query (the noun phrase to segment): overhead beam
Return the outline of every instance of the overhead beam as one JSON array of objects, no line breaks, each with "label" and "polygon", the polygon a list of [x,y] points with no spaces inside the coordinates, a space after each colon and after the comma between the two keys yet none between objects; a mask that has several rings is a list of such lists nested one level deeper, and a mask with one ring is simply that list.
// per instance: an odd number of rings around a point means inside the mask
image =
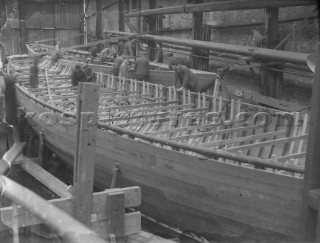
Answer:
[{"label": "overhead beam", "polygon": [[231,1],[215,2],[200,4],[194,4],[179,6],[164,8],[153,9],[136,12],[132,12],[125,15],[125,17],[133,17],[154,15],[173,14],[185,13],[206,12],[221,11],[234,10],[253,9],[257,9],[271,7],[281,7],[300,6],[315,5],[317,4],[315,0],[293,0],[289,1],[285,0],[281,0],[277,1],[273,0],[266,1],[262,0],[248,0],[242,1],[236,0],[238,1]]},{"label": "overhead beam", "polygon": [[[202,48],[226,53],[230,53],[247,56],[251,56],[256,59],[260,59],[266,61],[276,61],[294,64],[306,65],[306,58],[312,54],[300,53],[263,48],[259,48],[250,46],[244,46],[228,44],[220,43],[186,39],[163,36],[161,36],[144,34],[139,36],[142,38],[149,39],[162,42],[180,45],[184,46]],[[130,33],[115,31],[110,31],[108,30],[104,32],[112,34],[130,36],[136,36],[137,38],[138,33]]]}]

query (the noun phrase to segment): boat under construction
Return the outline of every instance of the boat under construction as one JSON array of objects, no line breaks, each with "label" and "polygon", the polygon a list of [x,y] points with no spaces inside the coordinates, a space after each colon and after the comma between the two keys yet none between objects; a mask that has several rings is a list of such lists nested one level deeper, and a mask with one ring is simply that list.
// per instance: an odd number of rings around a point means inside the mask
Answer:
[{"label": "boat under construction", "polygon": [[[77,198],[72,210],[65,205],[67,213],[79,209],[82,213],[80,200],[87,202],[87,195],[92,196],[93,208],[100,199],[113,218],[113,191],[103,191],[107,188],[122,188],[124,195],[122,212],[133,211],[119,224],[119,217],[114,217],[116,224],[109,223],[107,232],[102,228],[108,220],[104,210],[91,212],[90,199],[86,211],[86,216],[91,215],[92,228],[102,238],[113,241],[110,227],[116,231],[117,225],[121,225],[122,231],[115,238],[121,241],[123,236],[137,234],[127,241],[149,241],[138,233],[140,212],[144,219],[175,235],[183,235],[196,242],[264,242],[292,242],[306,240],[317,242],[320,237],[318,227],[319,189],[320,185],[318,160],[320,156],[318,147],[320,126],[318,121],[320,98],[319,67],[319,52],[299,52],[285,49],[283,45],[293,34],[286,36],[283,41],[273,39],[273,34],[276,8],[307,7],[312,10],[302,21],[304,27],[313,18],[315,1],[275,2],[240,0],[214,2],[193,1],[182,6],[159,8],[159,1],[150,0],[148,9],[141,8],[142,1],[115,1],[107,4],[97,0],[93,4],[85,2],[86,23],[87,33],[79,33],[69,40],[58,36],[63,32],[54,32],[53,38],[28,38],[24,40],[26,55],[9,55],[4,75],[13,79],[18,111],[18,124],[20,136],[26,130],[44,146],[57,156],[62,165],[73,168],[73,184],[68,186],[66,182],[52,186],[59,194]],[[236,40],[225,43],[218,43],[207,38],[208,33],[214,34],[216,30],[212,25],[210,30],[201,27],[201,38],[197,33],[197,26],[204,22],[205,12],[212,19],[211,14],[246,10],[265,9],[268,32],[263,36],[255,30],[253,34],[255,46],[238,45]],[[147,80],[139,81],[134,69],[130,69],[127,76],[114,75],[114,57],[101,62],[101,54],[93,54],[100,45],[117,51],[120,57],[120,42],[135,46],[135,55],[122,58],[134,63],[141,53],[148,53],[150,69]],[[190,55],[191,63],[189,71],[196,75],[200,84],[211,86],[206,92],[194,92],[186,88],[176,87],[177,72],[168,61],[161,63],[151,60],[160,44],[165,52],[175,55],[177,49],[184,55]],[[284,75],[297,75],[297,73],[312,79],[312,99],[307,105],[280,98]],[[170,21],[177,15],[192,17],[192,40],[161,34],[159,22]],[[240,61],[255,79],[259,73],[259,93],[238,85],[233,86],[225,81],[226,75],[234,70]],[[75,70],[80,67],[90,69],[96,78],[95,82],[80,82],[75,86],[72,80]],[[34,160],[26,158],[23,163],[21,146],[19,152],[3,170],[7,173],[12,165],[20,163],[22,167],[37,168]],[[119,30],[112,27],[111,20],[102,27],[103,11],[113,16],[113,7],[118,7]],[[224,64],[209,71],[209,62],[216,58]],[[32,84],[32,71],[35,59],[37,68],[36,85]],[[95,27],[97,39],[91,41],[89,33]],[[27,136],[29,150],[34,141]],[[31,24],[35,17],[30,16],[26,29]],[[53,3],[57,15],[60,6]],[[145,24],[149,31],[140,32]],[[87,190],[90,181],[90,189],[81,195],[81,190]],[[130,12],[126,11],[126,6],[135,10]],[[97,192],[90,191],[93,184]],[[141,204],[137,198],[141,192]],[[82,166],[77,163],[86,160]],[[46,185],[45,179],[39,180]],[[83,180],[83,185],[76,180]],[[96,22],[90,22],[94,17]],[[72,38],[78,38],[75,43]]]}]

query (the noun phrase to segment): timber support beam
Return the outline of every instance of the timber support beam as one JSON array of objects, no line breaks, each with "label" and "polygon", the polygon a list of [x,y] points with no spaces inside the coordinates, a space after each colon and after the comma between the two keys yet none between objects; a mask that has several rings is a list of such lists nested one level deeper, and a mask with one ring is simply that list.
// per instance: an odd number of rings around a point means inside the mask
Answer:
[{"label": "timber support beam", "polygon": [[[266,96],[275,98],[279,98],[281,87],[281,83],[283,79],[283,73],[278,71],[270,70],[262,70],[262,75],[260,85],[260,90],[262,94]],[[265,25],[265,30],[266,48],[273,49],[278,45],[279,41],[279,30],[278,26],[279,26],[278,22],[279,8],[275,7],[266,8]],[[274,65],[268,66],[274,69],[284,70],[283,68],[279,63],[278,65]]]},{"label": "timber support beam", "polygon": [[280,7],[301,6],[316,5],[316,0],[289,0],[291,1],[283,0],[277,0],[279,1],[273,0],[264,1],[250,0],[235,0],[233,1],[222,1],[216,2],[216,1],[208,3],[198,4],[190,4],[181,6],[177,6],[165,8],[160,8],[147,10],[136,12],[132,12],[126,15],[126,17],[151,16],[152,15],[175,14],[184,13],[207,12],[220,11],[233,10],[254,9],[258,9],[270,7]]},{"label": "timber support beam", "polygon": [[305,164],[304,187],[304,191],[303,206],[301,214],[302,215],[301,226],[302,231],[301,234],[301,240],[316,240],[318,243],[320,239],[320,210],[319,206],[320,196],[319,189],[320,191],[320,149],[319,151],[320,138],[319,133],[320,135],[320,98],[319,94],[320,90],[320,44],[318,44],[317,49],[317,56],[315,72],[315,77],[313,82],[311,106],[311,115],[310,128],[308,138],[308,142],[306,160]]}]

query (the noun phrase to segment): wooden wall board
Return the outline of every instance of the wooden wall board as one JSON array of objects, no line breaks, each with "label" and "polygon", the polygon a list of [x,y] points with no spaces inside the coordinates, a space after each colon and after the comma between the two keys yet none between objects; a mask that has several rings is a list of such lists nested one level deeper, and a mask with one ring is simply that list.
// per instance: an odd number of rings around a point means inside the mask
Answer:
[{"label": "wooden wall board", "polygon": [[80,3],[77,7],[73,4],[56,4],[54,5],[55,9],[55,27],[58,28],[68,27],[69,28],[80,28]]},{"label": "wooden wall board", "polygon": [[33,41],[40,40],[49,39],[51,40],[44,42],[47,44],[48,44],[54,45],[54,39],[53,41],[54,35],[54,30],[35,30],[27,29],[27,40],[31,42]]},{"label": "wooden wall board", "polygon": [[53,28],[55,27],[54,20],[55,22],[54,13],[54,4],[48,4],[50,3],[44,4],[38,3],[32,3],[34,4],[28,3],[30,4],[26,4],[26,10],[25,8],[26,14],[26,28]]},{"label": "wooden wall board", "polygon": [[74,45],[80,44],[79,34],[79,30],[55,30],[55,38],[60,41],[62,47],[66,47]]}]

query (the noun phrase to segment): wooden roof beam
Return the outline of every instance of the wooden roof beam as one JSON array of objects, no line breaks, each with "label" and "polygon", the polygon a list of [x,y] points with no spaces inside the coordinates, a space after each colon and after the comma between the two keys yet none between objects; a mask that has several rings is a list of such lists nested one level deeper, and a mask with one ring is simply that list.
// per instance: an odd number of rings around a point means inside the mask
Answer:
[{"label": "wooden roof beam", "polygon": [[125,17],[134,17],[155,15],[174,14],[184,13],[207,12],[219,11],[236,10],[251,9],[255,9],[271,7],[282,7],[299,6],[316,5],[316,0],[293,0],[289,1],[285,0],[277,0],[279,1],[271,0],[266,1],[262,0],[259,1],[255,0],[244,0],[240,1],[236,0],[232,1],[215,2],[200,4],[194,4],[178,6],[165,8],[160,8],[147,10],[136,12],[132,12],[125,15]]}]

